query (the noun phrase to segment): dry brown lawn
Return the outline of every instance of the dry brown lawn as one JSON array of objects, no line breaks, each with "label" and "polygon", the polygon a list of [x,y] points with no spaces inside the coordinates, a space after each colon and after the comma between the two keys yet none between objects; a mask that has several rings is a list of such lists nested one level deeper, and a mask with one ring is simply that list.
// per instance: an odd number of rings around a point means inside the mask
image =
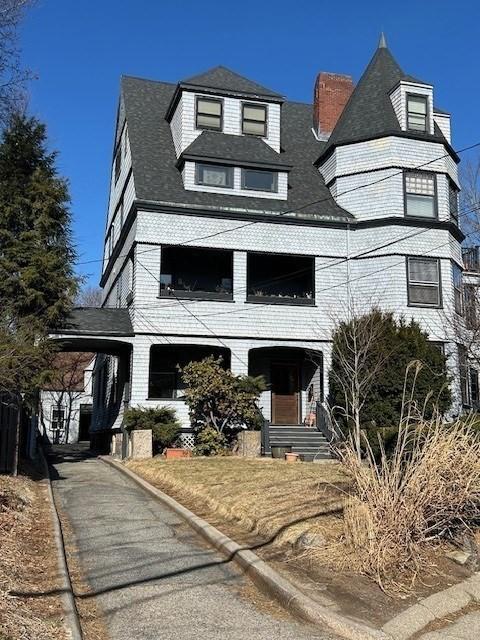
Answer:
[{"label": "dry brown lawn", "polygon": [[[48,593],[59,588],[59,578],[56,551],[51,522],[50,507],[45,486],[26,477],[15,478],[0,476],[0,640],[65,640],[66,636],[63,624],[63,613],[59,595]],[[29,597],[15,595],[15,593],[33,594]]]},{"label": "dry brown lawn", "polygon": [[251,532],[276,543],[293,543],[306,531],[317,530],[326,514],[338,512],[342,505],[346,478],[338,464],[290,463],[268,459],[248,459],[231,457],[194,458],[179,460],[165,460],[159,456],[150,460],[126,462],[127,466],[157,487],[173,495],[196,511],[213,512],[220,518],[236,524],[246,532]]}]

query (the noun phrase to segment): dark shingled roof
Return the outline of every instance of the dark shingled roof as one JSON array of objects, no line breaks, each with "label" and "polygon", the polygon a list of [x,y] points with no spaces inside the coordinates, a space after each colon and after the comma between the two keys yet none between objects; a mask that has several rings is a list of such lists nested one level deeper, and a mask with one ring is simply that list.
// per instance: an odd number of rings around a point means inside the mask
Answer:
[{"label": "dark shingled roof", "polygon": [[261,85],[246,78],[223,66],[216,66],[201,74],[191,77],[180,82],[180,86],[185,87],[201,87],[218,90],[224,93],[229,92],[255,97],[266,97],[272,99],[282,99],[281,95]]},{"label": "dark shingled roof", "polygon": [[[402,131],[390,98],[390,92],[401,80],[421,84],[428,84],[404,73],[387,48],[384,46],[377,49],[370,63],[356,86],[335,127],[321,156],[325,156],[334,146],[377,137],[390,134],[401,135],[412,135]],[[448,144],[439,128],[435,125],[434,134],[424,134],[415,131],[415,138],[439,141]]]},{"label": "dark shingled roof", "polygon": [[128,309],[122,308],[105,308],[79,307],[72,310],[68,319],[62,328],[57,330],[55,333],[66,334],[100,335],[127,336],[133,335],[133,329]]},{"label": "dark shingled roof", "polygon": [[[282,103],[281,147],[285,151],[278,155],[285,164],[293,166],[289,176],[288,199],[259,198],[185,190],[180,172],[176,165],[177,161],[169,123],[164,118],[177,85],[129,77],[122,77],[122,91],[132,156],[132,167],[137,199],[157,202],[166,205],[197,208],[219,212],[226,210],[256,213],[280,213],[293,211],[292,215],[314,218],[341,219],[353,219],[352,215],[337,204],[332,197],[322,177],[313,164],[326,145],[316,140],[312,132],[312,105],[289,102]],[[318,204],[308,205],[317,201],[322,201]]]},{"label": "dark shingled roof", "polygon": [[284,159],[285,153],[278,153],[262,139],[256,137],[225,134],[218,132],[204,131],[182,152],[181,159],[194,159],[217,160],[238,166],[244,166],[250,164],[260,167],[268,167],[280,169],[291,168]]}]

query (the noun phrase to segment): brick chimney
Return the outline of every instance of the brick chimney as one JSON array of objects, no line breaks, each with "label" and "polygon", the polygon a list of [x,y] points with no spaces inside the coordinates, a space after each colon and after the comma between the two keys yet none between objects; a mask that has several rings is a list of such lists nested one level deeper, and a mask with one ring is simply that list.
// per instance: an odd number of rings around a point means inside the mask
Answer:
[{"label": "brick chimney", "polygon": [[326,72],[320,72],[316,80],[314,91],[314,116],[313,128],[319,139],[326,140],[333,130],[354,88],[353,82],[351,76],[337,74]]}]

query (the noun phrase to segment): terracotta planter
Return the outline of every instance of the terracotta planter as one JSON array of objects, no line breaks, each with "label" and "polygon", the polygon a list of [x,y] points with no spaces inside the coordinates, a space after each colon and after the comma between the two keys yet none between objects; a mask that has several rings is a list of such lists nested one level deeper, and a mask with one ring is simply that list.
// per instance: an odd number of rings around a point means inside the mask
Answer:
[{"label": "terracotta planter", "polygon": [[290,463],[294,463],[298,461],[299,459],[299,454],[289,452],[291,453],[285,453],[285,460]]},{"label": "terracotta planter", "polygon": [[190,449],[176,448],[165,448],[165,455],[167,459],[173,459],[186,458],[191,457],[192,453]]}]

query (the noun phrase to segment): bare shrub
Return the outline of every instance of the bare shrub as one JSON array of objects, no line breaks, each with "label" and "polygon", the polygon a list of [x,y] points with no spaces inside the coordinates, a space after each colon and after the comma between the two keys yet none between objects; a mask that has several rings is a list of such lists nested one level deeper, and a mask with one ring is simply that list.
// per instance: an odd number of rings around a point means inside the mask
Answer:
[{"label": "bare shrub", "polygon": [[365,461],[359,461],[354,441],[349,442],[338,452],[343,466],[352,479],[355,492],[345,500],[344,520],[345,542],[353,554],[358,569],[376,580],[382,588],[402,575],[414,580],[422,565],[425,552],[434,544],[470,530],[480,521],[480,442],[471,427],[471,420],[446,425],[438,418],[430,421],[411,422],[407,420],[400,427],[398,440],[390,459],[382,452],[381,461],[377,463],[370,447],[366,446],[367,453]]}]

